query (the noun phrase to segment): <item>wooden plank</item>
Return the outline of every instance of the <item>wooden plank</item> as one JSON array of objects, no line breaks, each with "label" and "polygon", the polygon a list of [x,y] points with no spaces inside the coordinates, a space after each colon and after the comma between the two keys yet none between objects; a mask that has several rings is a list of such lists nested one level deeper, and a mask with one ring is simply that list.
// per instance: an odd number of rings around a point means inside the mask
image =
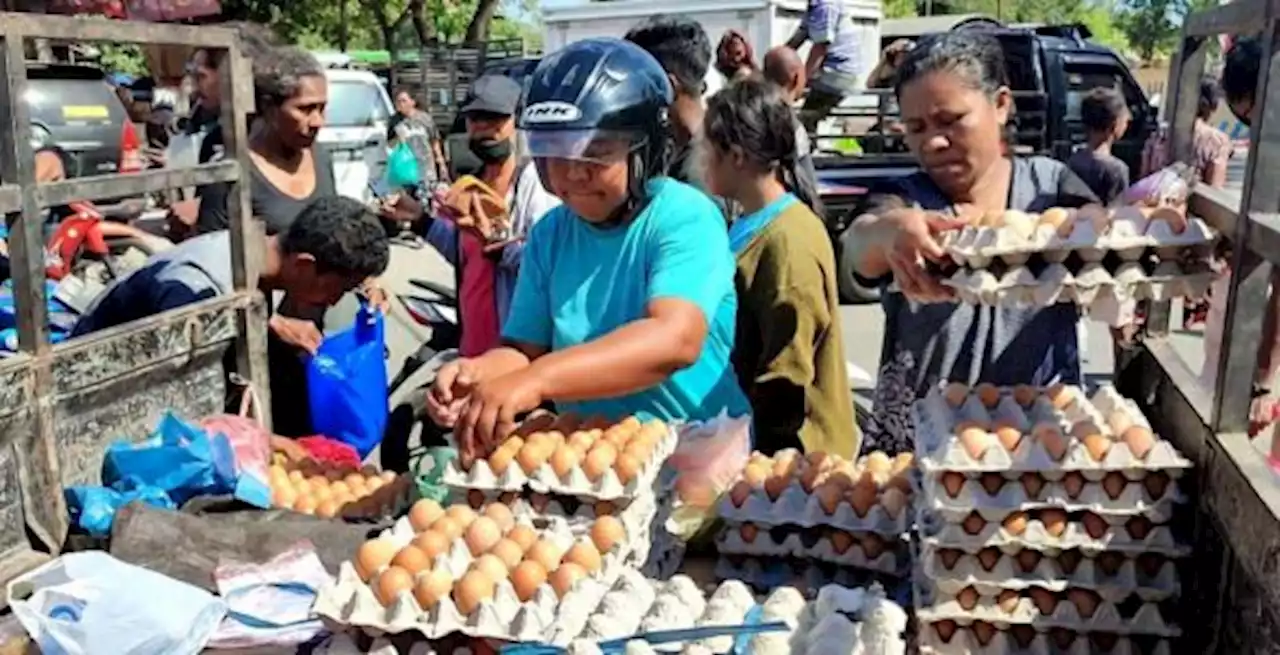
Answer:
[{"label": "wooden plank", "polygon": [[75,200],[92,200],[142,195],[171,189],[205,185],[220,182],[233,182],[239,179],[239,169],[235,161],[221,161],[188,168],[158,169],[123,175],[116,174],[76,178],[61,182],[38,185],[36,192],[37,203],[42,207],[63,205]]},{"label": "wooden plank", "polygon": [[[0,553],[30,547],[25,528],[31,522],[42,533],[58,533],[58,523],[66,524],[66,516],[50,516],[43,506],[35,510],[41,517],[29,521],[32,513],[24,510],[24,500],[29,499],[33,501],[32,505],[47,506],[53,503],[53,497],[36,495],[42,492],[51,492],[54,497],[62,496],[60,485],[49,486],[50,477],[48,469],[41,470],[34,468],[40,464],[34,461],[32,468],[27,468],[23,460],[27,450],[37,454],[43,450],[32,445],[37,436],[37,413],[29,406],[0,420]],[[4,558],[0,555],[0,569]]]},{"label": "wooden plank", "polygon": [[194,351],[209,344],[229,341],[238,336],[236,310],[248,309],[256,299],[256,292],[243,292],[213,299],[74,339],[57,345],[54,350],[52,393],[67,394],[128,374],[132,370],[171,360],[189,358]]},{"label": "wooden plank", "polygon": [[1247,34],[1254,33],[1259,29],[1260,19],[1268,14],[1269,7],[1275,4],[1273,0],[1233,0],[1232,2],[1193,13],[1186,18],[1184,30],[1187,35],[1195,37],[1214,37],[1224,34]]},{"label": "wooden plank", "polygon": [[21,410],[34,402],[34,382],[32,360],[30,356],[21,354],[0,360],[0,418]]},{"label": "wooden plank", "polygon": [[237,43],[236,33],[229,29],[212,26],[194,26],[169,23],[151,23],[140,21],[123,21],[94,17],[68,17],[23,13],[0,13],[0,22],[6,34],[69,41],[103,41],[121,43],[168,45],[180,45],[215,48],[229,48]]}]

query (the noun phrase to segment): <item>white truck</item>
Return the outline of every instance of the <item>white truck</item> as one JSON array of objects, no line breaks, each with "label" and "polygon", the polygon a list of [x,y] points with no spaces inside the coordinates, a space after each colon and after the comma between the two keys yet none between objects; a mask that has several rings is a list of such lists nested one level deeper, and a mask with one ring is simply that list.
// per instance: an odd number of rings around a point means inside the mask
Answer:
[{"label": "white truck", "polygon": [[[799,26],[806,8],[806,0],[543,0],[541,5],[544,27],[544,52],[551,53],[572,42],[588,38],[609,36],[622,37],[632,27],[650,17],[659,14],[677,15],[692,18],[704,27],[714,49],[727,29],[737,29],[750,40],[758,61],[770,48],[785,43]],[[879,27],[883,14],[880,0],[845,0],[861,33],[867,74],[878,59],[880,50]],[[708,93],[713,93],[723,85],[723,77],[712,68],[707,77]],[[807,55],[807,45],[800,54]]]}]

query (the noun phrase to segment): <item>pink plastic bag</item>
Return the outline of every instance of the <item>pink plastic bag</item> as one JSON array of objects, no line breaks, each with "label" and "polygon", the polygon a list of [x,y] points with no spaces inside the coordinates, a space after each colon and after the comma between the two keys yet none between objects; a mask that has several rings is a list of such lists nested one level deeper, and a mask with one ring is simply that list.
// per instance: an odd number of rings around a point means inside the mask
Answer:
[{"label": "pink plastic bag", "polygon": [[[201,421],[200,426],[210,434],[222,434],[227,437],[233,448],[238,476],[235,493],[236,498],[262,508],[269,508],[271,504],[271,493],[268,474],[271,458],[271,434],[265,427],[255,409],[260,402],[255,390],[250,385],[245,387],[238,415],[220,414],[207,417]],[[251,412],[256,418],[248,418]]]},{"label": "pink plastic bag", "polygon": [[679,442],[675,451],[667,460],[667,465],[677,473],[674,484],[677,500],[672,515],[672,531],[683,539],[691,539],[715,514],[715,504],[745,466],[750,453],[750,415],[732,419],[724,414],[710,421],[688,425],[681,430]]}]

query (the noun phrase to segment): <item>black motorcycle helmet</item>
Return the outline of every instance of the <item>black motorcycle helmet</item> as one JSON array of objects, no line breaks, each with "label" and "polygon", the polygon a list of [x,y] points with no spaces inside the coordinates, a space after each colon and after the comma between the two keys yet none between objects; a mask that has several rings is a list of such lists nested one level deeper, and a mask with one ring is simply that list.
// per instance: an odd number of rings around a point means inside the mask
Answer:
[{"label": "black motorcycle helmet", "polygon": [[[585,150],[595,139],[622,139],[631,144],[628,158],[629,180],[629,199],[620,209],[621,218],[634,214],[646,199],[645,182],[666,170],[671,148],[668,112],[674,93],[665,71],[649,53],[631,42],[614,38],[596,38],[575,42],[544,58],[531,75],[517,126],[526,133],[530,155],[539,161],[547,158],[590,159]],[[538,165],[545,187],[550,188],[544,165]]]}]

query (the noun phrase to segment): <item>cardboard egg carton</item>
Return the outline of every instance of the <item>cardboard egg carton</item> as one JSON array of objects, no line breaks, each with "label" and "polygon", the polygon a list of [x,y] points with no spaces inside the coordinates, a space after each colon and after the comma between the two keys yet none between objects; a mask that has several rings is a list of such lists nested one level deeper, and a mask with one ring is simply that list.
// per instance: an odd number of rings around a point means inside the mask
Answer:
[{"label": "cardboard egg carton", "polygon": [[1056,263],[1033,267],[1020,266],[1001,271],[997,269],[959,270],[943,280],[943,284],[955,289],[958,300],[972,304],[1003,305],[1042,307],[1065,302],[1073,303],[1100,313],[1118,313],[1128,304],[1144,300],[1161,301],[1179,297],[1204,297],[1216,275],[1206,261],[1184,263],[1166,260],[1154,265],[1149,270],[1140,262],[1123,262],[1111,270],[1100,263],[1086,264],[1073,270],[1065,264]]},{"label": "cardboard egg carton", "polygon": [[987,633],[984,644],[971,627],[955,628],[949,639],[944,639],[937,633],[936,624],[923,624],[918,635],[919,652],[923,655],[1173,655],[1175,651],[1169,641],[1162,639],[1129,637],[1103,634],[1083,634],[1061,629],[1047,633],[1039,633],[1025,626],[1019,632],[999,631]]},{"label": "cardboard egg carton", "polygon": [[668,426],[668,432],[655,446],[651,455],[634,478],[623,484],[613,467],[605,469],[598,480],[593,481],[588,478],[580,462],[563,477],[557,476],[549,463],[545,462],[529,473],[513,460],[501,475],[495,474],[488,461],[483,459],[475,461],[469,470],[462,470],[457,460],[451,460],[446,466],[442,476],[443,483],[453,488],[466,490],[475,489],[490,491],[519,491],[527,488],[538,493],[553,493],[599,500],[626,500],[651,489],[664,461],[675,449],[679,435],[674,427]]},{"label": "cardboard egg carton", "polygon": [[[912,406],[919,467],[925,475],[948,471],[972,473],[999,471],[1019,472],[1080,471],[1089,481],[1100,481],[1109,471],[1121,471],[1131,480],[1141,479],[1149,471],[1164,471],[1175,478],[1192,464],[1169,443],[1150,433],[1150,425],[1137,407],[1109,386],[1102,387],[1089,399],[1079,387],[1067,386],[1044,391],[1032,389],[986,388],[999,394],[991,406],[983,403],[977,392],[972,392],[955,408],[948,402],[943,387],[931,392]],[[1150,450],[1141,458],[1112,429],[1110,422],[1143,428],[1152,438]],[[1100,459],[1095,459],[1082,441],[1071,434],[1072,427],[1090,421],[1107,440],[1107,450]],[[955,428],[976,424],[985,426],[983,447],[976,453],[969,452]],[[1055,459],[1044,442],[1033,433],[1035,426],[1056,426],[1064,451],[1061,458]],[[1013,428],[1022,436],[1012,450],[1007,449],[991,430],[1004,423]],[[1014,398],[1017,392],[1032,399],[1025,407]],[[1064,394],[1056,398],[1061,409],[1055,406],[1049,391]]]},{"label": "cardboard egg carton", "polygon": [[[340,564],[336,583],[321,590],[312,610],[333,626],[358,628],[375,635],[416,630],[432,640],[456,631],[476,637],[522,641],[543,639],[556,623],[589,612],[621,572],[638,566],[637,553],[648,550],[648,533],[634,533],[628,528],[627,540],[601,555],[602,565],[599,571],[577,581],[561,599],[548,581],[544,582],[528,601],[520,601],[509,578],[497,582],[493,598],[484,600],[469,614],[462,614],[451,595],[442,596],[435,607],[424,609],[409,589],[400,593],[389,606],[384,606],[373,591],[386,567],[376,572],[366,584],[350,560]],[[446,571],[456,583],[475,561],[463,538],[459,538],[415,579],[437,569]],[[573,543],[589,538],[575,535],[565,523],[551,523],[542,527],[540,538],[552,540],[564,553]],[[415,535],[407,520],[402,519],[378,536],[399,548],[409,544]]]},{"label": "cardboard egg carton", "polygon": [[926,546],[922,551],[921,571],[939,591],[949,595],[954,595],[971,586],[984,596],[996,596],[1003,590],[1019,591],[1040,588],[1057,592],[1072,588],[1091,589],[1107,600],[1118,603],[1133,593],[1147,602],[1159,602],[1178,595],[1181,591],[1179,575],[1174,561],[1155,554],[1147,554],[1137,557],[1105,552],[1099,557],[1083,557],[1044,556],[1037,550],[1028,558],[1021,552],[1013,554],[998,553],[993,557],[951,553]]},{"label": "cardboard egg carton", "polygon": [[1039,518],[1032,518],[1026,522],[1025,529],[1019,534],[1012,533],[1002,523],[986,522],[973,535],[960,524],[944,522],[923,512],[920,516],[920,529],[923,543],[936,548],[953,548],[972,553],[993,547],[1007,554],[1013,554],[1025,548],[1050,553],[1073,549],[1079,549],[1089,555],[1109,551],[1138,554],[1152,552],[1177,557],[1187,556],[1192,549],[1176,540],[1169,526],[1144,524],[1145,533],[1135,537],[1127,525],[1107,525],[1098,536],[1092,536],[1081,521],[1069,520],[1062,524],[1060,534],[1054,535]]},{"label": "cardboard egg carton", "polygon": [[996,596],[971,595],[968,603],[959,598],[925,586],[918,589],[916,616],[921,623],[933,623],[944,620],[952,620],[964,627],[978,620],[992,623],[998,628],[1014,625],[1027,625],[1041,631],[1058,628],[1084,632],[1105,632],[1126,635],[1150,635],[1168,638],[1180,637],[1180,629],[1166,621],[1158,603],[1142,602],[1134,608],[1117,603],[1102,599],[1090,591],[1081,590],[1079,601],[1091,603],[1090,609],[1083,609],[1068,595],[1062,595],[1042,589],[1035,592],[1045,603],[1044,611],[1030,593],[1008,592],[1019,596],[1007,598],[1007,604],[1001,604]]},{"label": "cardboard egg carton", "polygon": [[[862,539],[847,534],[849,542],[843,546],[843,552],[838,551],[837,539],[842,538],[828,533],[821,536],[811,545],[807,545],[803,535],[797,532],[787,531],[780,540],[771,530],[759,529],[754,540],[748,542],[744,537],[740,526],[728,525],[716,539],[717,550],[722,553],[772,557],[786,557],[817,560],[848,567],[854,567],[892,575],[905,575],[910,564],[906,544],[900,537],[881,538],[874,533],[868,533]],[[864,540],[873,538],[878,541],[880,552],[873,555],[868,553]]]},{"label": "cardboard egg carton", "polygon": [[[1083,481],[1083,476],[1068,478],[1066,473],[1054,471],[1055,481],[1034,473],[1024,473],[1029,479],[1010,478],[1004,473],[985,473],[979,478],[964,477],[959,489],[953,489],[957,477],[965,474],[949,472],[945,474],[922,476],[923,500],[918,500],[917,505],[949,522],[961,522],[974,511],[989,521],[998,521],[1017,511],[1028,511],[1045,508],[1059,508],[1071,512],[1091,512],[1113,521],[1115,517],[1144,516],[1157,523],[1165,523],[1170,520],[1176,507],[1187,501],[1172,478],[1162,472],[1147,473],[1141,480],[1131,481],[1118,472],[1112,472],[1107,483]],[[994,494],[989,492],[1001,478],[1003,482]]]},{"label": "cardboard egg carton", "polygon": [[781,586],[795,586],[807,595],[813,595],[826,585],[854,588],[877,584],[882,585],[888,598],[901,606],[909,606],[912,602],[912,588],[901,576],[813,560],[730,554],[722,552],[716,560],[714,574],[717,579],[729,579],[740,580],[760,592],[766,592]]},{"label": "cardboard egg carton", "polygon": [[[858,516],[851,503],[841,496],[836,502],[834,512],[828,513],[819,494],[807,492],[802,485],[796,483],[789,486],[774,500],[761,488],[753,489],[741,506],[735,505],[729,493],[722,495],[718,507],[719,515],[726,521],[738,523],[749,522],[767,526],[795,525],[801,527],[826,527],[859,532],[873,532],[886,535],[902,535],[910,529],[912,521],[911,500],[912,494],[903,493],[899,487],[887,486],[880,491],[875,504],[862,516]],[[894,497],[889,503],[885,502],[887,492]]]},{"label": "cardboard egg carton", "polygon": [[[971,225],[946,235],[943,246],[956,263],[971,268],[986,268],[997,262],[1012,266],[1024,265],[1035,255],[1051,263],[1060,263],[1073,255],[1086,262],[1096,262],[1113,253],[1122,260],[1135,261],[1148,252],[1169,258],[1186,249],[1207,251],[1217,235],[1202,219],[1184,217],[1174,208],[1161,208],[1154,211],[1130,207],[1111,210],[1085,211],[1054,209],[1033,217],[1017,210],[1008,211],[991,225]],[[1175,214],[1172,221],[1163,219],[1169,211]],[[1177,233],[1175,225],[1184,222],[1186,227]]]}]

